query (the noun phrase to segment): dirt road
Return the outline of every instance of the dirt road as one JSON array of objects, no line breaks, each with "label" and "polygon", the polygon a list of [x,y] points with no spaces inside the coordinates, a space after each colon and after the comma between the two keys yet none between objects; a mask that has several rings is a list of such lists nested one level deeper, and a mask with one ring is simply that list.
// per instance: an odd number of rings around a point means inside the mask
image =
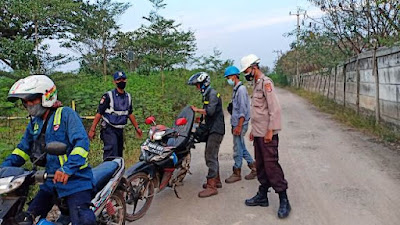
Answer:
[{"label": "dirt road", "polygon": [[[201,199],[196,196],[201,189],[201,184],[205,180],[206,168],[204,160],[204,145],[199,145],[193,152],[191,174],[186,177],[184,186],[177,188],[181,199],[176,198],[174,193],[171,189],[167,189],[156,195],[148,212],[143,218],[130,224],[159,225],[157,224],[173,225],[178,224],[209,225],[218,224],[223,225],[272,224],[321,225],[325,224],[334,225],[351,225],[355,224],[372,225],[395,225],[400,224],[400,154],[374,142],[372,138],[351,129],[332,120],[330,116],[319,112],[303,99],[285,90],[278,90],[278,95],[283,109],[283,130],[280,134],[280,161],[289,184],[288,194],[292,207],[292,211],[289,217],[283,220],[278,219],[276,213],[279,206],[278,197],[274,192],[269,193],[270,206],[266,208],[258,207],[247,207],[243,204],[245,199],[254,195],[259,183],[255,180],[249,181],[243,180],[233,184],[223,184],[223,188],[219,190],[219,194],[211,198]],[[230,175],[233,163],[232,156],[232,137],[227,125],[227,133],[222,143],[220,154],[221,175],[224,180]],[[252,145],[249,141],[246,146],[253,153]],[[243,168],[245,175],[249,172],[249,168]],[[229,126],[228,115],[226,121]]]}]

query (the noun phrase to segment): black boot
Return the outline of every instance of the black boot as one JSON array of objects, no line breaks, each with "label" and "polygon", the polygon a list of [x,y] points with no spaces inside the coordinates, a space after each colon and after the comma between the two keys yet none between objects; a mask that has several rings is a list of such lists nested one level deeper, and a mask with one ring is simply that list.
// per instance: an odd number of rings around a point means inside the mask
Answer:
[{"label": "black boot", "polygon": [[283,192],[279,192],[280,206],[278,212],[278,217],[280,218],[284,218],[288,217],[291,210],[291,208],[287,195],[286,191],[281,191]]},{"label": "black boot", "polygon": [[267,196],[268,188],[262,187],[264,186],[259,186],[259,190],[255,196],[249,199],[246,199],[245,201],[245,205],[248,206],[257,206],[268,207],[269,205],[268,197]]},{"label": "black boot", "polygon": [[16,224],[23,225],[32,225],[34,221],[34,216],[29,213],[25,212],[21,212],[16,215],[15,220],[18,223]]}]

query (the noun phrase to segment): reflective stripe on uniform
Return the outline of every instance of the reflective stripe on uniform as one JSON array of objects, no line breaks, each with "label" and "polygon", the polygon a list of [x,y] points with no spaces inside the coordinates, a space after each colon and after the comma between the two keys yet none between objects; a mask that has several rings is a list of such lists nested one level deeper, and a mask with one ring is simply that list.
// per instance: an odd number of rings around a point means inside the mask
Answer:
[{"label": "reflective stripe on uniform", "polygon": [[123,128],[126,126],[124,125],[115,125],[110,123],[110,122],[106,117],[102,116],[102,119],[109,125],[116,128]]},{"label": "reflective stripe on uniform", "polygon": [[17,155],[21,157],[26,161],[29,160],[30,156],[29,158],[29,155],[20,149],[18,148],[16,148],[12,153],[12,154]]},{"label": "reflective stripe on uniform", "polygon": [[60,163],[61,166],[63,166],[67,160],[67,158],[68,160],[67,155],[61,155],[59,156],[58,156]]},{"label": "reflective stripe on uniform", "polygon": [[53,124],[54,126],[62,124],[61,123],[61,114],[63,107],[58,107],[60,108],[57,108],[54,118]]},{"label": "reflective stripe on uniform", "polygon": [[[128,110],[120,111],[115,111],[114,106],[114,101],[112,93],[112,91],[108,91],[107,93],[110,99],[110,108],[106,109],[105,112],[105,113],[110,114],[115,114],[119,116],[129,115],[129,111]],[[131,97],[129,93],[128,92],[129,107],[131,104]]]},{"label": "reflective stripe on uniform", "polygon": [[88,163],[86,162],[84,165],[79,168],[80,170],[85,168],[88,167]]},{"label": "reflective stripe on uniform", "polygon": [[84,148],[80,147],[75,147],[71,153],[69,154],[72,155],[78,155],[86,159],[88,155],[88,150],[87,152]]},{"label": "reflective stripe on uniform", "polygon": [[[60,163],[61,168],[67,161],[68,159],[67,155],[62,155],[58,156]],[[86,161],[86,157],[85,159],[85,164],[83,165],[79,168],[80,170],[85,168],[88,167],[88,162]],[[87,157],[87,154],[86,155]]]},{"label": "reflective stripe on uniform", "polygon": [[115,114],[119,116],[129,115],[127,114],[129,114],[128,110],[124,111],[115,111],[112,109],[107,109],[106,108],[105,113],[111,114]]},{"label": "reflective stripe on uniform", "polygon": [[[203,103],[207,105],[208,103],[209,105],[209,101],[204,101]],[[218,92],[217,95],[218,99],[220,96],[220,94]]]}]

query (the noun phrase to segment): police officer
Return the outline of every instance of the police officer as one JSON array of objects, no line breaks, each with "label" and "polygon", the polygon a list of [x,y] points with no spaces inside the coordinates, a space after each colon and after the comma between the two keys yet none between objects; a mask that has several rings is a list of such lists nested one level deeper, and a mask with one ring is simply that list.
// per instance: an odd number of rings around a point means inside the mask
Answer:
[{"label": "police officer", "polygon": [[46,76],[42,75],[32,75],[18,81],[11,88],[8,95],[8,100],[13,101],[21,99],[31,118],[23,137],[17,147],[12,153],[2,164],[2,167],[15,166],[20,167],[29,159],[35,161],[37,156],[44,152],[43,146],[50,142],[55,141],[62,142],[67,145],[67,155],[58,156],[47,154],[45,160],[39,160],[41,166],[45,166],[46,173],[55,174],[53,180],[47,180],[40,187],[39,191],[30,204],[27,212],[18,216],[17,221],[32,222],[38,215],[44,219],[54,204],[52,201],[57,194],[59,198],[65,198],[68,205],[71,221],[73,225],[92,225],[96,224],[96,219],[94,213],[89,207],[91,203],[91,196],[94,185],[92,171],[87,162],[87,158],[89,149],[89,140],[83,125],[77,113],[68,107],[58,107],[57,94],[57,90],[52,80]]},{"label": "police officer", "polygon": [[103,159],[114,156],[123,157],[123,129],[127,123],[128,117],[140,138],[142,136],[142,132],[139,127],[133,114],[131,95],[124,90],[126,86],[127,78],[125,73],[121,71],[118,71],[113,74],[113,82],[116,87],[115,89],[107,92],[102,96],[98,109],[89,132],[89,138],[92,140],[95,134],[96,127],[100,120],[102,119],[100,136],[104,144],[104,148]]},{"label": "police officer", "polygon": [[246,200],[245,203],[248,206],[263,206],[265,207],[269,205],[267,193],[270,186],[279,194],[280,204],[278,212],[278,217],[283,218],[287,217],[291,211],[291,207],[286,192],[288,184],[284,177],[283,171],[278,161],[278,145],[279,141],[278,134],[281,129],[281,109],[276,94],[272,80],[264,75],[259,68],[260,59],[255,54],[251,54],[241,58],[241,72],[244,72],[246,80],[254,82],[253,89],[251,122],[252,128],[250,135],[250,140],[253,141],[256,161],[257,176],[260,183],[259,189],[256,195],[252,198]]},{"label": "police officer", "polygon": [[209,135],[206,143],[205,156],[206,164],[208,168],[207,183],[202,187],[206,189],[198,193],[199,198],[209,197],[218,194],[217,187],[222,187],[219,174],[219,168],[218,155],[221,142],[225,133],[225,128],[223,111],[222,106],[222,101],[219,94],[210,85],[210,78],[208,74],[204,72],[200,72],[191,76],[188,81],[188,85],[193,85],[203,94],[203,107],[202,109],[192,106],[193,111],[201,114],[205,118],[205,122],[209,130]]},{"label": "police officer", "polygon": [[247,180],[255,179],[257,175],[256,170],[256,166],[254,161],[252,157],[248,151],[245,144],[244,137],[248,129],[248,125],[250,118],[250,103],[248,94],[247,89],[242,83],[239,78],[240,71],[237,67],[233,66],[228,66],[225,70],[224,75],[229,85],[233,86],[232,100],[228,109],[231,115],[231,122],[233,138],[233,148],[234,152],[233,157],[234,161],[233,172],[231,176],[224,181],[227,183],[233,183],[241,180],[241,174],[242,160],[245,159],[248,165],[251,170],[250,174],[246,175],[245,178]]}]

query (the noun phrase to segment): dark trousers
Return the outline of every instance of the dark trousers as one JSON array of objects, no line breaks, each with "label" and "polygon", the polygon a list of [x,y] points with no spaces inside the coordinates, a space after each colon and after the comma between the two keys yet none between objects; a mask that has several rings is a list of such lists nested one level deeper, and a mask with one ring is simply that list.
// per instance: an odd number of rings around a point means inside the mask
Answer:
[{"label": "dark trousers", "polygon": [[103,150],[104,150],[103,156],[103,160],[104,160],[108,157],[122,157],[123,155],[123,129],[113,127],[107,124],[106,126],[101,129],[100,137],[102,140],[104,144]]},{"label": "dark trousers", "polygon": [[256,162],[257,175],[258,179],[262,186],[268,190],[269,187],[271,187],[277,192],[285,191],[288,187],[288,184],[284,177],[283,171],[279,163],[278,149],[279,139],[278,134],[276,134],[270,143],[264,143],[264,137],[255,137],[253,142],[254,146]]},{"label": "dark trousers", "polygon": [[[71,219],[72,225],[96,225],[96,219],[93,211],[89,208],[91,201],[91,196],[92,190],[88,190],[84,191],[81,191],[65,197],[68,207],[70,219]],[[42,218],[46,218],[47,214],[51,209],[56,202],[56,193],[47,192],[40,189],[35,197],[30,204],[27,212],[35,216],[39,216]]]},{"label": "dark trousers", "polygon": [[217,177],[217,176],[219,172],[219,165],[218,156],[220,145],[222,141],[223,137],[223,135],[215,133],[211,133],[208,137],[208,139],[206,143],[205,154],[205,158],[206,164],[208,168],[208,173],[207,177],[208,179]]}]

